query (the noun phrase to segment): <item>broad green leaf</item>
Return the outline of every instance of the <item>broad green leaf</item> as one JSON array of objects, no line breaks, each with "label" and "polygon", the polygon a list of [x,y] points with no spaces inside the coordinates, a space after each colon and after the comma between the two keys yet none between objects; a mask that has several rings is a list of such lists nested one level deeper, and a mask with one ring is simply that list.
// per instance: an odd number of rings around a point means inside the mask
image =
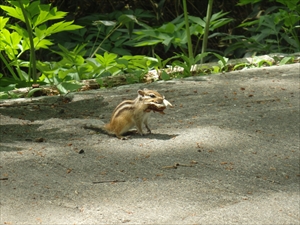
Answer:
[{"label": "broad green leaf", "polygon": [[57,89],[59,90],[61,94],[66,94],[70,92],[78,91],[82,86],[82,85],[74,83],[67,82],[63,82],[57,85]]},{"label": "broad green leaf", "polygon": [[220,71],[220,67],[218,66],[212,66],[213,70],[212,72],[215,73],[219,73]]},{"label": "broad green leaf", "polygon": [[204,30],[202,26],[194,24],[190,26],[190,34],[199,35],[199,34],[202,35],[204,34]]},{"label": "broad green leaf", "polygon": [[[30,1],[30,5],[28,1],[27,2],[25,5],[26,0],[25,2],[24,0],[23,3],[25,10],[28,12],[29,22],[30,20],[32,24],[33,17],[34,18],[40,13],[39,4],[40,6],[40,1],[36,0],[34,1]],[[20,5],[16,6],[19,7],[19,6]]]},{"label": "broad green leaf", "polygon": [[87,73],[93,72],[93,67],[90,65],[86,63],[81,65],[78,67],[78,71],[81,79],[81,76]]},{"label": "broad green leaf", "polygon": [[1,92],[0,90],[0,99],[9,99],[10,97],[8,93],[6,92]]},{"label": "broad green leaf", "polygon": [[210,21],[212,22],[221,18],[222,19],[224,19],[222,18],[230,12],[225,12],[224,14],[221,10],[220,12],[214,13],[211,17]]},{"label": "broad green leaf", "polygon": [[107,62],[111,62],[116,60],[115,59],[117,58],[117,55],[113,53],[111,53],[105,52],[104,54],[104,58]]},{"label": "broad green leaf", "polygon": [[211,53],[205,52],[203,53],[201,53],[197,55],[194,59],[194,63],[196,64],[197,63],[203,58],[210,54]]},{"label": "broad green leaf", "polygon": [[44,25],[42,25],[38,27],[37,27],[34,29],[36,37],[38,37],[40,39],[44,39],[46,36],[46,31],[47,27],[44,23]]},{"label": "broad green leaf", "polygon": [[124,24],[126,27],[128,31],[130,38],[132,35],[132,33],[134,28],[134,24],[137,23],[137,20],[135,16],[134,15],[122,14],[122,15],[117,18],[119,19],[117,19],[120,24]]},{"label": "broad green leaf", "polygon": [[[64,57],[64,56],[68,56],[69,54],[69,50],[60,44],[58,44],[59,47],[62,51],[62,53],[58,52],[55,53],[57,53]],[[63,53],[65,54],[62,54]]]},{"label": "broad green leaf", "polygon": [[119,23],[126,24],[130,22],[136,22],[136,17],[133,15],[122,14],[122,15],[117,18],[119,19],[117,19]]},{"label": "broad green leaf", "polygon": [[165,24],[158,28],[157,31],[166,33],[170,33],[173,34],[175,30],[175,25],[171,23],[166,23],[168,24]]},{"label": "broad green leaf", "polygon": [[4,87],[0,87],[0,92],[5,92],[10,91],[16,89],[16,84],[11,84],[9,85]]},{"label": "broad green leaf", "polygon": [[33,88],[28,92],[26,97],[28,98],[32,97],[35,92],[43,90],[43,88]]},{"label": "broad green leaf", "polygon": [[123,66],[125,67],[128,66],[128,60],[120,58],[115,60],[117,61],[116,62],[120,65],[123,65],[120,67],[124,67]]},{"label": "broad green leaf", "polygon": [[192,22],[197,24],[204,28],[206,24],[201,18],[193,16],[188,16],[189,20],[192,21]]},{"label": "broad green leaf", "polygon": [[291,61],[292,59],[293,61],[293,57],[285,57],[280,61],[279,65],[284,65]]},{"label": "broad green leaf", "polygon": [[96,54],[96,58],[97,60],[101,65],[101,67],[103,67],[107,69],[110,67],[108,66],[113,66],[117,64],[116,61],[117,55],[113,53],[111,53],[105,52],[103,56]]},{"label": "broad green leaf", "polygon": [[23,52],[29,49],[29,38],[23,38],[22,43],[22,47],[21,48]]},{"label": "broad green leaf", "polygon": [[25,22],[25,21],[22,11],[20,7],[16,8],[8,6],[1,5],[0,8],[1,8],[8,13],[9,16],[19,19],[24,22]]},{"label": "broad green leaf", "polygon": [[139,30],[133,33],[137,35],[137,38],[136,36],[135,40],[139,40],[146,37],[146,38],[153,37],[157,37],[159,33],[154,30],[151,28],[152,29],[144,30]]},{"label": "broad green leaf", "polygon": [[93,25],[103,24],[105,26],[115,26],[116,24],[117,23],[113,21],[109,21],[99,20],[97,21],[95,21],[94,20]]},{"label": "broad green leaf", "polygon": [[2,30],[5,26],[9,19],[10,18],[6,18],[1,16],[0,19],[0,30]]},{"label": "broad green leaf", "polygon": [[225,18],[226,19],[221,19],[217,21],[211,23],[210,26],[210,30],[213,30],[225,25],[226,24],[232,21],[233,21],[233,19],[229,19]]},{"label": "broad green leaf", "polygon": [[27,30],[21,27],[17,24],[14,26],[9,27],[13,29],[19,34],[19,35],[25,38],[28,38],[29,37],[28,32]]},{"label": "broad green leaf", "polygon": [[215,53],[212,54],[214,55],[221,61],[222,65],[225,65],[223,66],[227,65],[227,63],[229,59],[225,57],[222,56],[222,55]]},{"label": "broad green leaf", "polygon": [[74,59],[74,63],[77,65],[83,65],[85,61],[85,59],[81,56],[80,55],[76,55]]},{"label": "broad green leaf", "polygon": [[300,44],[299,40],[293,39],[295,38],[290,38],[287,34],[283,33],[281,33],[281,35],[287,43],[295,48],[295,52],[300,51]]},{"label": "broad green leaf", "polygon": [[54,44],[49,40],[48,39],[38,40],[40,39],[36,37],[35,39],[34,37],[34,46],[36,50],[40,49],[40,48],[44,49],[48,49],[49,47],[50,46]]},{"label": "broad green leaf", "polygon": [[167,46],[169,46],[174,38],[175,37],[169,37],[165,39],[165,40],[161,43]]},{"label": "broad green leaf", "polygon": [[15,49],[19,49],[18,45],[19,45],[22,38],[17,32],[12,32],[14,33],[11,33],[10,37],[11,41],[11,45],[12,43],[11,47]]},{"label": "broad green leaf", "polygon": [[69,22],[61,21],[59,22],[58,22],[54,24],[47,28],[46,33],[47,36],[52,34],[64,31],[71,30],[81,29],[83,27],[78,25],[72,25],[73,21],[67,21]]},{"label": "broad green leaf", "polygon": [[144,41],[138,42],[133,46],[138,47],[146,46],[155,45],[162,42],[161,40],[146,40]]},{"label": "broad green leaf", "polygon": [[163,70],[162,69],[160,76],[162,80],[167,81],[165,80],[170,80],[170,75],[168,74]]},{"label": "broad green leaf", "polygon": [[39,6],[39,13],[35,20],[33,22],[34,27],[35,27],[50,20],[60,19],[65,17],[67,14],[66,12],[58,11],[57,12],[57,7],[53,7],[51,10],[50,7],[52,6],[43,4]]},{"label": "broad green leaf", "polygon": [[[98,61],[97,59],[93,58],[88,58],[87,57],[86,62],[90,65],[95,69],[100,67],[101,65]],[[96,55],[97,57],[97,54]]]},{"label": "broad green leaf", "polygon": [[[62,81],[66,79],[66,78],[69,74],[73,74],[76,73],[76,69],[72,67],[70,68],[69,66],[67,70],[66,68],[66,66],[65,68],[61,68],[58,73],[58,78]],[[72,66],[74,65],[69,65]]]},{"label": "broad green leaf", "polygon": [[3,29],[0,37],[2,39],[0,39],[2,43],[4,41],[6,44],[10,46],[11,45],[11,41],[10,37],[11,33],[6,29]]}]

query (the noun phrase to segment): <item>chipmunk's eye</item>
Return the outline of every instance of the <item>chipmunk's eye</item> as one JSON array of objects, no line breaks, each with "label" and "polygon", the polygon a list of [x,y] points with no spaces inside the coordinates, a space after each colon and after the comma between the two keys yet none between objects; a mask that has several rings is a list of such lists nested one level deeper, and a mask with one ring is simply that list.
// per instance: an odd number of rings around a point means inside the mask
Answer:
[{"label": "chipmunk's eye", "polygon": [[156,96],[154,94],[150,94],[151,99],[152,98],[155,98]]}]

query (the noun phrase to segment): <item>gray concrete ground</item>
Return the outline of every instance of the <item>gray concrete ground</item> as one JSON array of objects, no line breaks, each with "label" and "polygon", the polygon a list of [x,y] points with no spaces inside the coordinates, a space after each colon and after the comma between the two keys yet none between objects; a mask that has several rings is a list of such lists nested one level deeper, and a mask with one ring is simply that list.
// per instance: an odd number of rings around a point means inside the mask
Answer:
[{"label": "gray concrete ground", "polygon": [[[71,102],[67,103],[67,99],[52,97],[3,102],[7,105],[0,107],[0,133],[1,137],[0,190],[1,224],[182,224],[300,224],[299,203],[299,83],[300,63],[286,66],[253,69],[203,77],[194,77],[182,80],[125,86],[106,90],[101,90],[70,94]],[[135,98],[137,89],[145,87],[158,90],[175,106],[165,110],[165,115],[156,113],[151,116],[150,123],[153,134],[145,136],[132,135],[131,139],[123,141],[82,127],[85,123],[99,126],[108,121],[113,108],[122,100]]]}]

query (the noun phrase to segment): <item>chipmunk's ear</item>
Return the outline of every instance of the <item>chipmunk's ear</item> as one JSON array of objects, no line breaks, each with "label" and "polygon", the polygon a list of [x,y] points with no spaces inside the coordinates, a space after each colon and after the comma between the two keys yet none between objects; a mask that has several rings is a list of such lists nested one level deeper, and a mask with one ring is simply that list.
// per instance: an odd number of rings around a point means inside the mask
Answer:
[{"label": "chipmunk's ear", "polygon": [[143,90],[138,90],[137,92],[139,96],[144,96],[145,94],[144,90],[145,91],[145,89]]}]

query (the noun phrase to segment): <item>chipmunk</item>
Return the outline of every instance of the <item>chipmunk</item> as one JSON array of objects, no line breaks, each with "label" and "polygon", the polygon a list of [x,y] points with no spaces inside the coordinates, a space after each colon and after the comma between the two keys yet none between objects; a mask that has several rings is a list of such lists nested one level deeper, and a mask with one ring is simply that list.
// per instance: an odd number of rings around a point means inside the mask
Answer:
[{"label": "chipmunk", "polygon": [[170,102],[166,100],[164,96],[153,90],[149,90],[145,88],[145,89],[137,91],[138,95],[136,99],[132,100],[126,100],[120,103],[114,110],[111,117],[110,122],[103,127],[103,130],[110,134],[114,134],[120,139],[127,139],[121,136],[135,126],[137,127],[137,130],[140,135],[144,135],[142,128],[142,124],[144,124],[148,132],[148,133],[152,133],[148,125],[148,118],[151,111],[155,112],[156,111],[164,114],[163,110],[168,106],[173,106]]}]

